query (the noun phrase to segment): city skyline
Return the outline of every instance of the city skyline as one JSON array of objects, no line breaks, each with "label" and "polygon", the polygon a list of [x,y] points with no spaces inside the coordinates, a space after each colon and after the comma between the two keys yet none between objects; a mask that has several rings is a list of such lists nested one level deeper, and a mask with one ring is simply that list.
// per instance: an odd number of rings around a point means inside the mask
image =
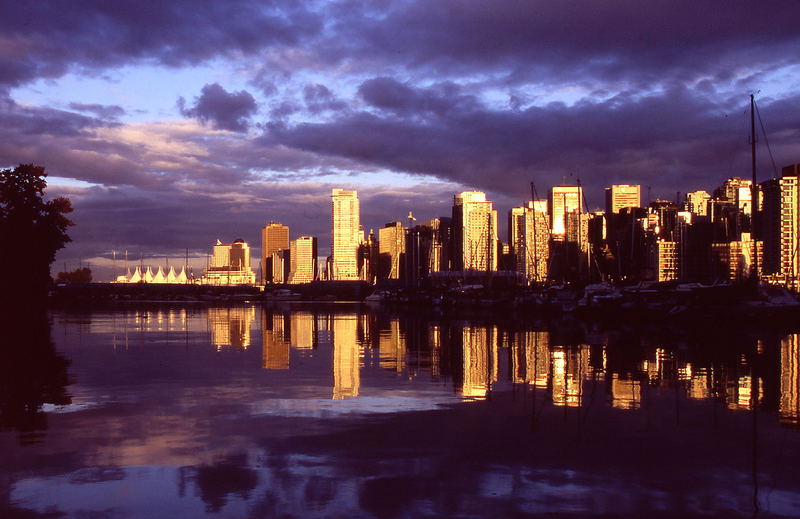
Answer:
[{"label": "city skyline", "polygon": [[440,3],[414,2],[367,3],[327,2],[218,5],[175,1],[144,6],[80,4],[65,12],[59,5],[33,3],[4,5],[0,61],[0,159],[3,168],[32,162],[45,167],[51,176],[48,196],[69,195],[75,207],[73,241],[56,259],[54,270],[89,262],[104,279],[110,277],[113,251],[182,259],[186,248],[198,267],[203,264],[210,240],[259,242],[258,229],[273,218],[303,235],[315,235],[326,250],[327,195],[334,187],[359,190],[364,231],[404,217],[411,208],[421,222],[441,216],[440,201],[469,189],[486,192],[500,215],[526,201],[530,181],[542,188],[581,179],[590,210],[604,206],[600,189],[613,184],[638,184],[654,198],[674,199],[675,191],[712,191],[724,178],[749,175],[747,96],[755,92],[759,110],[759,181],[778,175],[774,168],[797,162],[800,130],[795,114],[800,112],[798,34],[793,24],[800,7],[789,1],[710,6],[687,2],[651,2],[646,6],[498,2],[489,10],[483,2]]}]

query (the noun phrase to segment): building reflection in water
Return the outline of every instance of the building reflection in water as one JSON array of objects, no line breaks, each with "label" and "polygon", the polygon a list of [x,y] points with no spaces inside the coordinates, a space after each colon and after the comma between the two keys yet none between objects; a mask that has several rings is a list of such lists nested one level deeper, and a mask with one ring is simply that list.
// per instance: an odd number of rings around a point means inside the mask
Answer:
[{"label": "building reflection in water", "polygon": [[224,347],[232,347],[242,349],[248,348],[251,343],[251,326],[255,316],[255,307],[208,308],[208,325],[211,336],[211,342],[218,350]]},{"label": "building reflection in water", "polygon": [[462,396],[466,398],[484,398],[491,388],[491,384],[497,380],[497,331],[495,327],[475,326],[463,326],[462,333],[463,379],[461,390]]},{"label": "building reflection in water", "polygon": [[782,339],[781,344],[780,402],[779,409],[782,423],[793,425],[798,425],[800,421],[800,348],[798,344],[800,335],[796,334],[791,334]]},{"label": "building reflection in water", "polygon": [[333,399],[338,400],[358,396],[360,384],[360,363],[361,357],[360,346],[358,342],[358,327],[359,321],[357,315],[341,315],[337,314],[332,316],[331,328],[333,351],[333,370],[334,378]]},{"label": "building reflection in water", "polygon": [[[629,338],[616,332],[587,332],[566,338],[546,330],[507,330],[497,326],[472,323],[427,321],[396,317],[386,320],[367,313],[313,313],[306,311],[277,313],[262,309],[263,369],[288,370],[292,348],[302,355],[312,355],[319,344],[331,344],[333,359],[333,399],[343,399],[359,396],[361,364],[376,359],[381,368],[414,377],[425,371],[432,376],[452,379],[456,392],[466,399],[483,399],[491,392],[498,379],[546,391],[553,406],[578,407],[585,405],[587,383],[604,383],[608,404],[620,410],[634,410],[643,406],[647,388],[674,390],[692,400],[719,399],[731,410],[751,410],[755,404],[778,409],[783,424],[800,425],[800,335],[794,334],[763,341],[747,337],[718,339],[729,355],[711,359],[694,355],[703,348],[670,347]],[[250,344],[250,326],[255,316],[254,307],[208,309],[208,322],[213,344],[218,348],[226,346],[245,348]],[[188,330],[186,310],[136,313],[133,325],[144,330]],[[754,365],[762,367],[754,375]]]},{"label": "building reflection in water", "polygon": [[279,370],[289,369],[290,347],[290,343],[286,333],[287,328],[286,323],[288,316],[281,314],[269,314],[265,309],[262,313],[262,369]]},{"label": "building reflection in water", "polygon": [[380,331],[379,336],[379,345],[380,367],[386,369],[394,370],[400,372],[404,370],[406,366],[406,339],[405,334],[401,333],[399,319],[392,319],[389,323],[389,327]]},{"label": "building reflection in water", "polygon": [[291,346],[299,350],[311,350],[316,347],[315,335],[315,318],[313,314],[306,312],[296,312],[291,314],[290,327],[291,332],[290,337]]}]

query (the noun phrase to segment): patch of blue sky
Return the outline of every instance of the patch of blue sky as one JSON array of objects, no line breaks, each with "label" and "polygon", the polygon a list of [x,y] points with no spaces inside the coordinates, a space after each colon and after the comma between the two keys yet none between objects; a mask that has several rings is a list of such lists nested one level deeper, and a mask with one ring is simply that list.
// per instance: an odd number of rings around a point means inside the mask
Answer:
[{"label": "patch of blue sky", "polygon": [[12,98],[19,103],[37,106],[48,106],[68,110],[71,103],[114,105],[122,107],[126,113],[119,119],[124,122],[144,122],[181,117],[177,105],[178,97],[184,97],[188,105],[199,95],[204,85],[217,82],[228,91],[238,91],[247,88],[247,78],[235,73],[221,59],[204,65],[178,68],[142,64],[123,67],[98,75],[71,72],[57,79],[42,79],[12,90]]}]

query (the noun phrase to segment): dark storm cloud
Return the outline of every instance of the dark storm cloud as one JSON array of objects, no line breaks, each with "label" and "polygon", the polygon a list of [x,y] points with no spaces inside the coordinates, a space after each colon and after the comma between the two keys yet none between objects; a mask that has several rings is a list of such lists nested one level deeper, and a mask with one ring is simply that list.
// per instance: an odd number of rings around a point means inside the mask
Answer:
[{"label": "dark storm cloud", "polygon": [[493,2],[472,1],[414,2],[395,2],[383,12],[368,13],[359,2],[351,2],[348,10],[337,3],[331,10],[338,22],[337,31],[321,44],[319,52],[331,61],[364,60],[401,62],[411,69],[431,69],[433,75],[499,72],[519,81],[587,80],[643,84],[667,76],[688,80],[699,77],[724,75],[740,70],[798,62],[797,53],[791,51],[800,41],[795,25],[799,9],[796,2],[781,0],[755,3],[738,1],[712,4],[687,0],[656,0],[645,5],[632,0],[608,3],[585,0],[566,2],[521,2],[509,0]]},{"label": "dark storm cloud", "polygon": [[267,45],[290,45],[320,32],[321,20],[292,1],[284,5],[267,6],[259,2],[231,3],[211,0],[158,2],[84,0],[66,4],[58,2],[4,2],[0,12],[0,84],[18,85],[38,78],[56,78],[73,69],[99,69],[118,66],[138,61],[173,66],[195,64],[214,57],[255,52]]},{"label": "dark storm cloud", "polygon": [[106,124],[94,118],[46,107],[35,107],[20,105],[8,97],[4,97],[0,92],[0,134],[9,133],[9,140],[15,136],[71,136],[78,135],[86,130]]},{"label": "dark storm cloud", "polygon": [[[683,190],[723,181],[731,168],[733,158],[747,153],[740,115],[747,98],[712,100],[678,85],[661,94],[645,96],[623,93],[601,102],[582,101],[572,106],[556,103],[514,112],[488,108],[471,97],[437,95],[429,89],[416,89],[384,77],[363,82],[359,93],[371,106],[382,108],[377,113],[365,112],[351,113],[326,123],[308,123],[273,129],[270,134],[276,143],[317,153],[339,156],[393,170],[432,175],[468,185],[510,194],[534,178],[543,186],[552,185],[571,173],[597,189],[625,178],[671,190],[676,183]],[[800,96],[764,104],[763,112],[777,115],[771,126],[776,135],[772,142],[779,146],[789,146],[799,133],[789,114],[800,112]],[[781,162],[797,160],[788,154],[775,159]],[[745,175],[747,170],[732,172]]]},{"label": "dark storm cloud", "polygon": [[181,113],[187,117],[194,117],[203,122],[211,122],[215,128],[239,132],[245,132],[248,127],[248,119],[258,111],[255,100],[251,94],[244,90],[237,92],[228,92],[218,83],[206,84],[202,89],[201,95],[195,99],[192,107],[187,109],[185,105],[185,100],[181,97],[178,102]]},{"label": "dark storm cloud", "polygon": [[123,108],[117,105],[107,105],[78,103],[71,103],[68,105],[70,109],[82,112],[94,114],[97,117],[105,119],[115,119],[123,116],[127,113]]}]

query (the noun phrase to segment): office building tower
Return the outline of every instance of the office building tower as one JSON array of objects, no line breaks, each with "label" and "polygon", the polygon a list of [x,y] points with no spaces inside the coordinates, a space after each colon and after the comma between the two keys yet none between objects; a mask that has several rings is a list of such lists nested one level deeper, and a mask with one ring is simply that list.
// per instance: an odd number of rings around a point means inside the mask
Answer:
[{"label": "office building tower", "polygon": [[653,256],[656,278],[659,282],[673,280],[679,278],[680,271],[679,252],[679,242],[659,240],[654,243]]},{"label": "office building tower", "polygon": [[406,231],[401,222],[397,222],[387,223],[383,228],[379,229],[378,240],[378,244],[380,259],[380,264],[378,277],[384,279],[399,279],[403,267],[402,263],[405,258],[405,245]]},{"label": "office building tower", "polygon": [[337,188],[332,190],[332,235],[331,258],[331,270],[328,277],[333,280],[359,280],[358,259],[358,249],[362,235],[359,222],[360,211],[358,195],[355,190],[349,191]]},{"label": "office building tower", "polygon": [[566,232],[566,226],[567,214],[572,213],[583,214],[583,195],[581,186],[555,186],[550,189],[548,210],[551,220],[551,235],[556,239],[564,239]]},{"label": "office building tower", "polygon": [[292,241],[290,245],[290,271],[288,283],[295,284],[309,283],[316,279],[317,261],[317,241],[315,237],[303,236]]},{"label": "office building tower", "polygon": [[271,284],[283,284],[288,283],[290,268],[290,249],[280,250],[273,253],[271,260]]},{"label": "office building tower", "polygon": [[799,269],[798,239],[800,238],[800,181],[798,177],[800,170],[800,163],[782,168],[782,177],[768,180],[760,184],[763,195],[763,204],[760,211],[759,218],[764,244],[764,257],[763,266],[765,273],[772,276],[774,281],[783,283],[797,290]]},{"label": "office building tower", "polygon": [[748,191],[752,185],[752,181],[748,179],[744,179],[739,177],[731,177],[724,182],[720,187],[714,190],[713,197],[714,199],[723,200],[734,202],[737,200],[737,195],[741,188],[748,188]]},{"label": "office building tower", "polygon": [[266,284],[275,282],[273,279],[273,272],[272,259],[274,253],[285,250],[289,250],[289,227],[271,221],[270,223],[262,228],[262,246],[261,257],[262,283]]},{"label": "office building tower", "polygon": [[497,252],[498,248],[497,221],[497,213],[492,207],[492,202],[487,201],[484,192],[469,191],[454,195],[453,217],[452,221],[454,250],[453,265],[454,270],[496,271],[498,263]]},{"label": "office building tower", "polygon": [[641,207],[640,185],[613,185],[605,189],[606,203],[606,214],[611,215],[619,213],[623,208],[632,208]]},{"label": "office building tower", "polygon": [[706,191],[700,190],[693,192],[686,193],[686,209],[690,212],[698,216],[708,216],[708,204],[712,197]]},{"label": "office building tower", "polygon": [[233,285],[254,284],[256,276],[250,267],[250,250],[248,244],[240,237],[231,244],[224,244],[219,241],[214,245],[211,263],[202,276],[201,283],[212,285]]},{"label": "office building tower", "polygon": [[379,245],[373,231],[371,230],[365,241],[362,241],[358,248],[358,265],[359,279],[373,284],[379,276],[380,257],[379,250]]},{"label": "office building tower", "polygon": [[547,201],[530,201],[527,207],[512,208],[509,213],[509,245],[512,253],[515,258],[515,270],[531,282],[541,283],[547,280],[547,270],[549,255],[550,224],[547,212]]}]

